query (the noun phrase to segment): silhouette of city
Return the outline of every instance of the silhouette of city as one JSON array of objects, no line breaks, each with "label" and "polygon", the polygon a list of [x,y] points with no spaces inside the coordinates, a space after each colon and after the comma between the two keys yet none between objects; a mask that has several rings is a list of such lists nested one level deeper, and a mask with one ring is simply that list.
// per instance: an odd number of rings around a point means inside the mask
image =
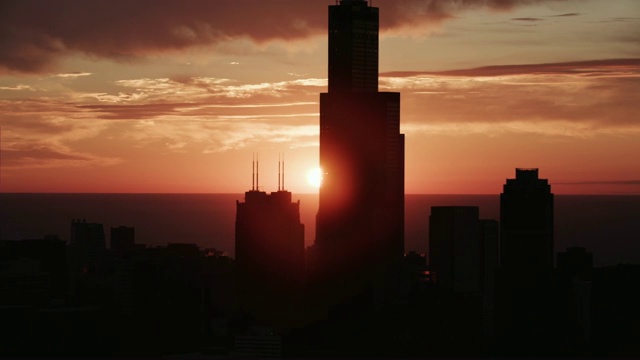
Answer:
[{"label": "silhouette of city", "polygon": [[[182,242],[153,247],[136,242],[136,227],[129,225],[111,227],[108,248],[103,224],[72,218],[68,242],[52,234],[41,239],[0,240],[0,356],[57,357],[92,356],[121,357],[518,357],[631,357],[640,355],[640,297],[634,287],[640,277],[640,264],[594,267],[593,254],[583,247],[570,247],[554,256],[554,195],[547,179],[541,179],[537,168],[515,168],[515,178],[507,178],[500,199],[500,219],[482,219],[479,206],[434,206],[428,209],[429,255],[404,250],[404,135],[400,133],[400,93],[378,92],[378,9],[365,0],[341,0],[329,7],[328,92],[320,94],[320,164],[325,176],[319,194],[315,243],[306,249],[299,203],[285,187],[285,161],[278,160],[278,188],[272,193],[263,192],[259,184],[260,162],[257,153],[252,158],[252,186],[236,204],[234,259],[219,250]],[[275,174],[273,163],[266,166],[268,175]]]}]

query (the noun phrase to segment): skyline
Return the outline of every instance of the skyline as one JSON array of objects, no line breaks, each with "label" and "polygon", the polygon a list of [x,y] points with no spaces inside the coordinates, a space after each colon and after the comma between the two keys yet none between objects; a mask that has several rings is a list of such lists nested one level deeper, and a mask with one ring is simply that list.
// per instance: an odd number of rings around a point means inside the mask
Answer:
[{"label": "skyline", "polygon": [[[326,7],[334,1],[285,1],[276,3],[245,0],[183,3],[157,1],[117,2],[4,2],[1,14],[0,71],[0,125],[2,129],[1,192],[148,192],[241,193],[249,189],[250,156],[260,152],[263,190],[276,191],[277,157],[283,152],[287,163],[287,190],[297,193],[318,192],[306,180],[308,171],[318,166],[319,94],[327,90]],[[514,168],[540,167],[541,177],[548,179],[556,194],[640,194],[640,145],[640,125],[633,122],[640,114],[636,93],[640,86],[640,3],[633,1],[482,1],[430,2],[377,0],[373,4],[381,9],[380,70],[379,90],[402,93],[401,132],[406,134],[406,193],[497,193]],[[44,21],[36,11],[61,21]]]}]

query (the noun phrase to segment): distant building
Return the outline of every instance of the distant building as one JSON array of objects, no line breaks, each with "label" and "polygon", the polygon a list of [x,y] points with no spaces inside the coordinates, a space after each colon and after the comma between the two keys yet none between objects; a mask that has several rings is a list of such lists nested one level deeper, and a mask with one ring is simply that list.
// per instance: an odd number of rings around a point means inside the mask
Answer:
[{"label": "distant building", "polygon": [[482,273],[481,268],[483,251],[480,240],[479,213],[479,208],[475,206],[433,206],[429,220],[429,260],[431,276],[435,283],[457,293],[480,294],[481,279]]},{"label": "distant building", "polygon": [[593,268],[593,254],[589,252],[583,247],[569,247],[563,252],[559,252],[557,255],[557,268],[560,274],[570,279],[575,278],[582,280],[591,280]]},{"label": "distant building", "polygon": [[498,221],[489,219],[480,219],[480,238],[483,254],[481,258],[482,278],[482,298],[483,320],[483,329],[486,339],[492,339],[495,335],[495,297],[496,277],[499,266],[499,225]]},{"label": "distant building", "polygon": [[500,266],[496,279],[496,334],[505,355],[516,353],[531,355],[553,355],[562,344],[562,327],[555,325],[558,318],[562,317],[561,296],[555,286],[553,260],[554,236],[554,197],[547,179],[539,179],[537,168],[529,169],[517,168],[515,179],[507,179],[500,197]]},{"label": "distant building", "polygon": [[106,246],[104,229],[103,224],[95,223],[88,223],[83,219],[73,219],[71,225],[70,242],[67,247],[68,253],[69,279],[69,290],[71,295],[77,298],[77,301],[94,303],[100,301],[106,288]]},{"label": "distant building", "polygon": [[527,169],[517,168],[515,179],[507,179],[500,197],[500,211],[501,267],[520,272],[524,271],[534,273],[542,270],[547,271],[553,268],[554,248],[554,197],[547,179],[539,179],[537,168]]},{"label": "distant building", "polygon": [[235,247],[238,299],[241,306],[250,313],[258,317],[285,311],[299,295],[304,278],[305,269],[304,262],[304,226],[300,221],[300,201],[292,202],[292,194],[282,188],[270,194],[259,190],[255,187],[246,192],[244,202],[237,201],[237,208],[235,230]]},{"label": "distant building", "polygon": [[49,274],[42,272],[40,260],[21,258],[8,261],[0,261],[0,307],[5,306],[32,305],[43,305],[49,296],[50,280]]},{"label": "distant building", "polygon": [[568,247],[565,252],[561,252],[557,254],[557,268],[560,281],[566,296],[566,311],[567,319],[570,325],[569,330],[578,330],[580,336],[581,344],[589,341],[591,337],[592,311],[592,290],[593,268],[593,254],[587,251],[582,247]]},{"label": "distant building", "polygon": [[280,358],[283,354],[282,336],[276,334],[272,329],[264,328],[251,327],[246,335],[236,335],[234,338],[234,348],[230,353],[231,357],[273,358]]},{"label": "distant building", "polygon": [[111,227],[110,236],[110,249],[115,253],[120,255],[128,253],[132,251],[135,247],[135,227],[120,226],[118,227]]}]

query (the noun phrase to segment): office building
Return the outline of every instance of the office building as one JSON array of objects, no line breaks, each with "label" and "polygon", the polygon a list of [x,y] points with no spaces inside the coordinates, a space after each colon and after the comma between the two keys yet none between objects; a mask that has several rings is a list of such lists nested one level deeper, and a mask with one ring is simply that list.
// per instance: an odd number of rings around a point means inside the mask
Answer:
[{"label": "office building", "polygon": [[479,208],[475,206],[432,206],[429,221],[429,258],[430,272],[433,282],[440,286],[458,293],[479,295],[482,278],[482,260],[483,250],[481,246],[479,215]]},{"label": "office building", "polygon": [[[304,278],[304,226],[300,221],[299,209],[300,201],[292,202],[292,194],[284,189],[284,179],[276,192],[268,193],[258,190],[258,182],[254,181],[253,189],[246,192],[244,202],[237,201],[237,208],[235,228],[235,250],[239,304],[244,310],[260,319],[279,314],[279,321],[287,317],[281,314],[297,300]],[[254,172],[254,179],[259,176]]]},{"label": "office building", "polygon": [[537,168],[529,169],[517,168],[515,179],[507,179],[500,197],[500,211],[501,267],[510,269],[514,271],[537,272],[553,269],[554,241],[553,225],[554,221],[554,198],[547,179],[539,179]]},{"label": "office building", "polygon": [[71,225],[70,242],[68,246],[69,282],[69,292],[78,302],[96,303],[103,297],[106,290],[107,284],[106,275],[107,271],[106,256],[106,244],[103,224],[95,223],[89,223],[84,219],[73,219]]},{"label": "office building", "polygon": [[515,352],[533,355],[549,354],[559,347],[562,337],[562,327],[552,326],[563,310],[559,301],[562,297],[555,285],[553,262],[553,227],[554,199],[548,180],[538,178],[538,169],[517,168],[515,179],[507,179],[500,197],[500,265],[496,279],[496,335],[506,355]]},{"label": "office building", "polygon": [[400,133],[400,93],[378,92],[378,9],[363,0],[341,0],[338,4],[329,6],[329,91],[320,95],[320,165],[324,173],[319,195],[315,245],[318,257],[317,274],[334,295],[333,302],[345,300],[359,292],[373,289],[376,297],[383,298],[402,259],[404,250],[404,135]]},{"label": "office building", "polygon": [[135,227],[120,226],[118,227],[111,227],[110,238],[110,250],[119,255],[127,254],[132,251],[135,247]]}]

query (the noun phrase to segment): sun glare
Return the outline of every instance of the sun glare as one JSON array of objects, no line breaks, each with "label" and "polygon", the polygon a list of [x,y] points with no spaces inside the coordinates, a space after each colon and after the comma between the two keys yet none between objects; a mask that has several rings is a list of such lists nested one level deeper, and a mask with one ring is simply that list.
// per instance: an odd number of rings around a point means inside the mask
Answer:
[{"label": "sun glare", "polygon": [[322,170],[318,167],[312,169],[308,171],[307,175],[307,179],[310,185],[314,187],[318,188],[321,186],[323,177],[322,174]]}]

